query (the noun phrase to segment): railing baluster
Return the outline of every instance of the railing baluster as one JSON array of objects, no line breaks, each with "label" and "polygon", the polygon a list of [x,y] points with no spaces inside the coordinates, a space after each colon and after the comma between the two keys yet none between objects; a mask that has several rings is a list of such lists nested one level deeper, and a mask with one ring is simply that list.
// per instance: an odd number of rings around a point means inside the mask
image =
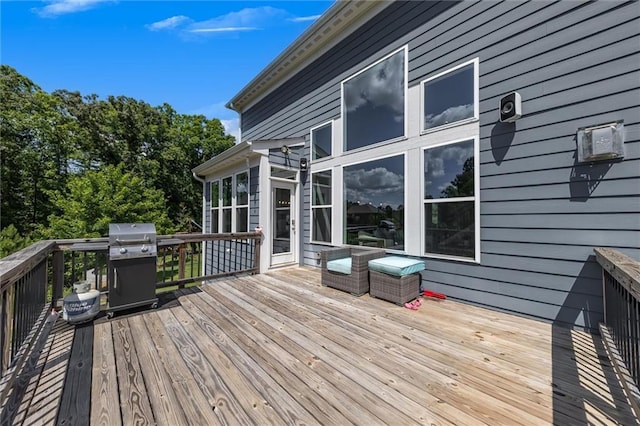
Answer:
[{"label": "railing baluster", "polygon": [[640,384],[640,263],[613,249],[596,248],[595,250],[597,260],[603,269],[603,292],[605,312],[604,321],[600,328],[605,346],[609,352],[614,368],[619,375],[635,413],[640,415],[640,399],[637,395]]}]

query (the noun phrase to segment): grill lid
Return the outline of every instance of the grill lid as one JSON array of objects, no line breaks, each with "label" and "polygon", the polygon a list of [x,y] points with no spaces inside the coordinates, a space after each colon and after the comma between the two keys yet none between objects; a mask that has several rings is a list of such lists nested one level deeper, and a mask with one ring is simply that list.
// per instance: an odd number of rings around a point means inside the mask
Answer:
[{"label": "grill lid", "polygon": [[109,225],[109,257],[113,260],[128,258],[156,256],[157,254],[156,234],[155,225],[152,223],[117,223]]}]

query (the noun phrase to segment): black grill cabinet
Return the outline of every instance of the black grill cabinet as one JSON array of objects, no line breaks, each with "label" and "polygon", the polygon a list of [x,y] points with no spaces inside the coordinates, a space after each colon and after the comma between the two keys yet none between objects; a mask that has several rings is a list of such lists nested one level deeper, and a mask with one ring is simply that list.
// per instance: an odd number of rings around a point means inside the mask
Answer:
[{"label": "black grill cabinet", "polygon": [[157,249],[155,225],[150,223],[109,224],[109,242],[108,297],[107,316],[112,318],[114,311],[145,305],[149,305],[153,308],[157,307],[156,288],[156,273]]}]

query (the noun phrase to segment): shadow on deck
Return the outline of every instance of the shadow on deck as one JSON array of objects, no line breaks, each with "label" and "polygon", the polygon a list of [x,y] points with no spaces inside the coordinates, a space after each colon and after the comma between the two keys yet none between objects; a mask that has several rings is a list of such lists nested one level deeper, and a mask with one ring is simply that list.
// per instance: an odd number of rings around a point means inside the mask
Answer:
[{"label": "shadow on deck", "polygon": [[359,298],[320,286],[319,270],[295,267],[260,275],[222,279],[201,287],[177,292],[156,311],[144,311],[74,327],[57,320],[28,364],[3,412],[2,424],[207,424],[493,424],[637,424],[598,337],[589,334],[451,301],[426,300],[417,312],[364,296]]}]

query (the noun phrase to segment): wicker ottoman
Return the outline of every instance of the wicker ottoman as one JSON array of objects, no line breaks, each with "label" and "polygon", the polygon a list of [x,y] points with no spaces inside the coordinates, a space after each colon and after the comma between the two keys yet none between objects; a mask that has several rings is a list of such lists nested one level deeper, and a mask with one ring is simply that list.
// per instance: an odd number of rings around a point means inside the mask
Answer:
[{"label": "wicker ottoman", "polygon": [[402,306],[405,303],[415,299],[420,295],[420,274],[418,273],[402,276],[395,276],[371,270],[369,271],[370,277],[370,296],[392,302]]}]

